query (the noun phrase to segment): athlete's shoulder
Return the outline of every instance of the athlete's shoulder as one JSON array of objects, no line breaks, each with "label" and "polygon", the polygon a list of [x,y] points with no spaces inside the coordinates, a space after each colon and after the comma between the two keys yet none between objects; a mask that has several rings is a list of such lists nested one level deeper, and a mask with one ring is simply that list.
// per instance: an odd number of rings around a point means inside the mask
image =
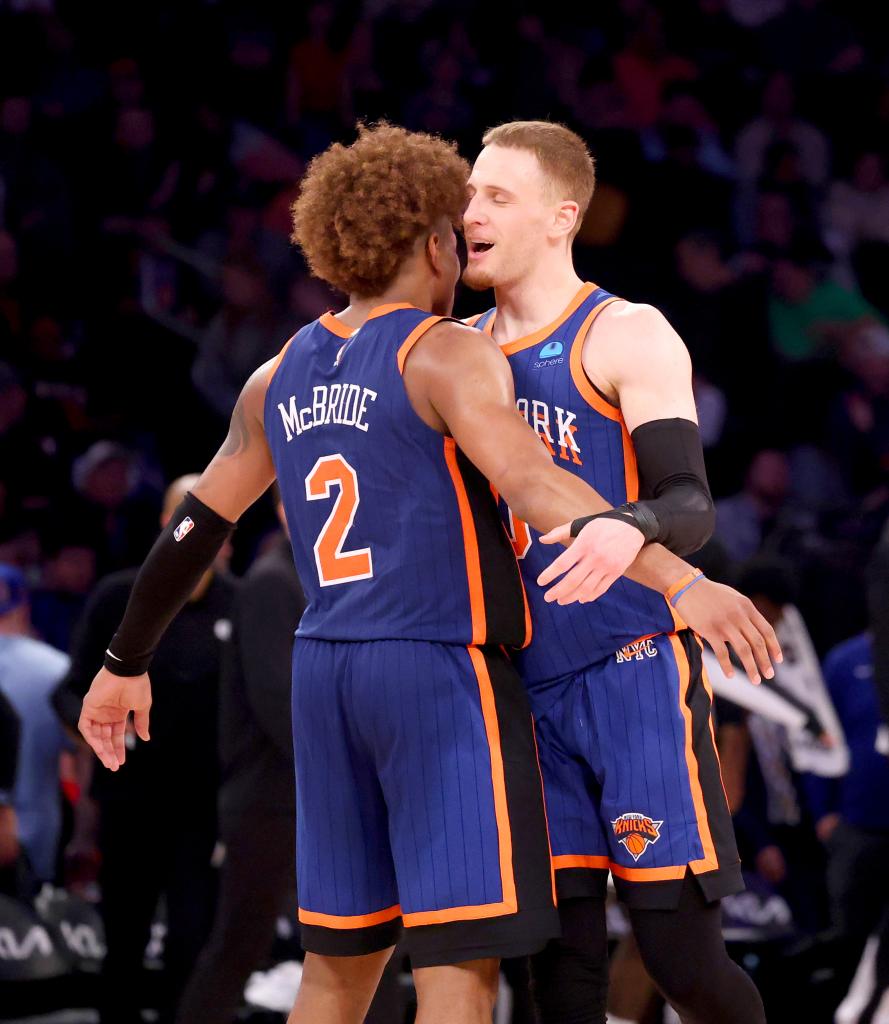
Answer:
[{"label": "athlete's shoulder", "polygon": [[676,357],[686,353],[685,345],[662,311],[650,304],[618,299],[604,307],[590,328],[587,337],[590,347],[600,352],[607,351],[622,360],[639,358],[643,355],[656,361],[658,357]]},{"label": "athlete's shoulder", "polygon": [[411,357],[408,363],[414,373],[425,372],[454,374],[458,376],[483,364],[490,359],[492,353],[503,358],[498,346],[491,338],[474,328],[454,319],[446,318],[433,325],[411,349]]}]

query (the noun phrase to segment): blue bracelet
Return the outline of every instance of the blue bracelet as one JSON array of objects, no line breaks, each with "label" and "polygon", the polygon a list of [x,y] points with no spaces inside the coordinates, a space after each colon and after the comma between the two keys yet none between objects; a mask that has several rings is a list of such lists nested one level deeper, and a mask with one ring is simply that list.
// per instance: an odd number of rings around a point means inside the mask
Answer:
[{"label": "blue bracelet", "polygon": [[702,572],[684,586],[670,598],[670,604],[674,609],[679,598],[698,582],[706,578]]}]

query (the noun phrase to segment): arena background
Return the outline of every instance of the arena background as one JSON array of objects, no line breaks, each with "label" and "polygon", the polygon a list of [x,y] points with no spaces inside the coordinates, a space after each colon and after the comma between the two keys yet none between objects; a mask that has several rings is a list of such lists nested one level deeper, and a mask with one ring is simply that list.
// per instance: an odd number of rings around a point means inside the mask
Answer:
[{"label": "arena background", "polygon": [[[512,118],[558,119],[584,135],[597,161],[599,186],[575,247],[578,273],[618,294],[661,307],[691,349],[702,434],[718,513],[716,537],[699,557],[709,574],[799,609],[819,658],[868,627],[866,571],[889,511],[889,39],[882,5],[868,0],[607,0],[578,5],[371,0],[367,3],[175,2],[84,4],[59,0],[0,1],[0,562],[20,567],[28,583],[33,634],[65,653],[97,580],[140,563],[156,533],[164,488],[179,475],[200,470],[216,450],[243,380],[301,326],[342,300],[308,274],[290,239],[289,207],[307,162],[333,140],[352,140],[356,119],[383,119],[453,138],[472,160],[485,128]],[[824,878],[826,860],[804,778],[790,771],[800,818],[771,832],[767,800],[740,799],[738,823],[762,920],[740,928],[732,949],[762,985],[772,1022],[830,1021],[839,998]],[[98,954],[87,942],[75,964],[69,949],[37,987],[0,940],[0,1019],[72,1005],[87,1008],[70,1020],[93,1020]],[[91,900],[99,895],[88,857],[65,855],[83,788],[75,755],[60,756],[63,824],[54,881]],[[228,555],[236,577],[275,543],[276,522],[270,501],[247,514]],[[766,935],[775,893],[792,909],[793,924]],[[487,307],[489,297],[463,292],[457,302],[463,316]],[[888,792],[873,827],[889,834]],[[767,791],[773,766],[760,763],[757,772]],[[295,959],[285,941],[276,958]]]}]

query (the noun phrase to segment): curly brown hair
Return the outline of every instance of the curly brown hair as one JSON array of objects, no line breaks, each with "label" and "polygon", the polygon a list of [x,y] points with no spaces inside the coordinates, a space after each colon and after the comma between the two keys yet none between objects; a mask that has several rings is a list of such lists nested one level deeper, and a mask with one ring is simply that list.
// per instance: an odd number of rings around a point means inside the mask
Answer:
[{"label": "curly brown hair", "polygon": [[443,218],[458,224],[465,206],[469,164],[457,154],[456,146],[433,135],[412,132],[385,122],[374,126],[359,125],[357,140],[349,147],[337,143],[313,159],[303,179],[299,195],[291,207],[293,230],[291,238],[301,247],[312,273],[346,294],[367,298],[384,293],[415,244]]}]

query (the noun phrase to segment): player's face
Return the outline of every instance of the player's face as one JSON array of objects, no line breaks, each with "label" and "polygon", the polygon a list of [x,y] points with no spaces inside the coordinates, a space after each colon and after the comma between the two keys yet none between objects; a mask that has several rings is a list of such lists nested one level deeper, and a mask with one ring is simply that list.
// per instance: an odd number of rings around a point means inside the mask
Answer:
[{"label": "player's face", "polygon": [[547,250],[554,208],[545,177],[534,154],[529,151],[493,145],[484,148],[476,160],[468,184],[468,204],[464,214],[464,228],[468,249],[468,263],[462,279],[468,286],[476,290],[513,284],[525,277]]},{"label": "player's face", "polygon": [[450,316],[453,310],[455,289],[461,273],[461,267],[458,251],[458,245],[454,227],[445,219],[437,228],[437,259],[439,272],[435,279],[436,285],[433,300],[433,307],[431,311],[437,315]]}]

